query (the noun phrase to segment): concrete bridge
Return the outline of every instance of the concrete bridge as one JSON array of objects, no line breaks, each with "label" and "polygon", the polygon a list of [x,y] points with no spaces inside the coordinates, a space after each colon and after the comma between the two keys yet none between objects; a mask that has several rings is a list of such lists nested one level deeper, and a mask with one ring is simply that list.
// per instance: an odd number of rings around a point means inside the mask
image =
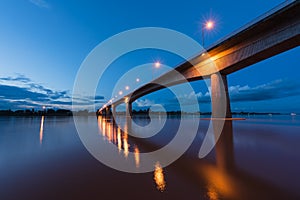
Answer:
[{"label": "concrete bridge", "polygon": [[[299,46],[300,42],[300,0],[290,2],[280,5],[239,30],[208,48],[206,53],[200,52],[198,56],[176,67],[175,70],[184,76],[186,80],[180,79],[174,71],[170,71],[154,80],[119,99],[107,103],[96,113],[101,114],[116,111],[116,106],[123,103],[126,103],[126,113],[131,115],[132,107],[132,102],[143,96],[161,89],[188,81],[194,81],[209,78],[211,79],[211,87],[212,117],[216,118],[220,117],[231,118],[230,100],[228,92],[227,75],[286,51]],[[224,106],[227,108],[225,114],[220,112]],[[214,67],[211,67],[213,62]]]}]

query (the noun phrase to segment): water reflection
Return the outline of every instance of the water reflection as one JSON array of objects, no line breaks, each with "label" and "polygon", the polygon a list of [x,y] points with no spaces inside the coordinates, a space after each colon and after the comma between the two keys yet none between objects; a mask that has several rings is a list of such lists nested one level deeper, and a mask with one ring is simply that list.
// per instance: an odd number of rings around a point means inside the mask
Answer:
[{"label": "water reflection", "polygon": [[128,138],[124,136],[123,138],[123,142],[124,154],[125,158],[127,158],[129,153],[129,149]]},{"label": "water reflection", "polygon": [[118,126],[117,128],[117,142],[119,153],[121,152],[122,148],[121,134],[121,130]]},{"label": "water reflection", "polygon": [[214,187],[210,186],[208,186],[207,196],[208,196],[210,200],[216,200],[220,199],[220,198],[217,191],[216,191]]},{"label": "water reflection", "polygon": [[[219,137],[215,147],[215,150],[217,166],[225,170],[231,170],[235,167],[234,160],[234,153],[233,136],[232,121],[227,119],[224,123],[223,129]],[[217,129],[223,122],[220,120],[215,120],[214,119],[213,124],[214,129]]]},{"label": "water reflection", "polygon": [[163,170],[159,162],[157,162],[155,166],[154,175],[154,180],[156,184],[156,188],[160,191],[162,192],[165,191],[166,186],[166,182],[164,177]]},{"label": "water reflection", "polygon": [[[97,120],[99,131],[102,132],[103,137],[117,146],[120,154],[122,150],[125,158],[127,159],[130,151],[130,145],[128,141],[128,126],[129,125],[125,124],[124,129],[126,131],[121,131],[120,127],[117,127],[113,124],[109,122],[111,122],[109,118],[105,118],[99,115]],[[165,178],[164,177],[163,170],[159,162],[158,161],[155,165],[154,174],[154,179],[156,186],[157,189],[162,192],[165,190],[166,186]],[[139,168],[141,163],[140,162],[140,151],[137,145],[135,143],[134,145],[133,152],[135,164],[136,168]]]},{"label": "water reflection", "polygon": [[[195,140],[196,152],[187,152],[187,156],[183,156],[178,160],[176,161],[176,165],[171,165],[167,167],[170,168],[179,174],[192,185],[197,185],[199,189],[199,193],[204,193],[206,199],[216,200],[217,199],[271,199],[268,197],[283,197],[287,193],[283,193],[279,190],[277,190],[275,185],[269,183],[264,180],[252,175],[245,170],[240,168],[240,163],[236,164],[237,160],[234,154],[233,128],[232,123],[234,122],[227,120],[224,124],[224,128],[213,151],[208,159],[201,159],[189,157],[189,153],[196,154],[198,151],[202,143],[201,139]],[[140,152],[151,149],[152,147],[150,142],[145,142],[138,146],[134,143],[138,141],[128,135],[126,123],[123,131],[118,127],[113,125],[111,120],[108,118],[103,118],[99,116],[98,123],[101,132],[105,139],[116,145],[121,156],[123,156],[130,162],[135,162],[136,168],[141,168],[142,163],[141,161]],[[157,190],[162,192],[166,190],[166,183],[164,171],[159,162],[154,165],[153,180]],[[217,120],[212,122],[214,127],[218,127],[221,122]],[[171,188],[171,184],[176,184],[181,185],[181,182],[176,183],[170,182],[169,188]],[[129,152],[133,152],[133,156],[129,156]],[[236,153],[240,153],[237,149]],[[206,130],[205,127],[201,129]]]},{"label": "water reflection", "polygon": [[[119,127],[115,126],[115,125],[109,117],[98,116],[97,123],[98,121],[99,134],[103,133],[102,134],[103,138],[116,145],[118,149],[118,150],[120,154],[122,150],[124,155],[124,156],[127,160],[130,150],[130,145],[128,141],[128,133],[126,132],[127,128],[125,124],[124,130],[126,131],[122,131]],[[139,155],[139,150],[137,146],[135,145],[134,152],[136,165],[138,168],[140,164]]]},{"label": "water reflection", "polygon": [[43,135],[44,121],[44,116],[42,116],[40,124],[40,128],[39,139],[41,145],[43,140]]},{"label": "water reflection", "polygon": [[221,123],[225,123],[221,134],[216,144],[215,148],[215,153],[216,165],[202,165],[201,168],[202,172],[202,176],[204,176],[207,183],[207,195],[211,200],[220,199],[220,197],[233,198],[237,197],[235,185],[227,174],[234,170],[235,165],[234,160],[233,137],[232,122],[231,120],[227,120],[224,122],[220,120],[216,120],[212,121],[215,134],[217,130]]},{"label": "water reflection", "polygon": [[134,151],[135,163],[137,168],[139,168],[140,164],[140,154],[139,150],[137,146],[135,146]]}]

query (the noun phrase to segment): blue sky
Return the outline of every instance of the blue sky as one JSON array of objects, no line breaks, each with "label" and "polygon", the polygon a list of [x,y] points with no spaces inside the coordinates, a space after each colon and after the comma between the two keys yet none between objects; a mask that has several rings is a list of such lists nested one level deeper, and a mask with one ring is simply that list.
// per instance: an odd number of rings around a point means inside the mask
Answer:
[{"label": "blue sky", "polygon": [[[34,108],[39,109],[44,105],[56,108],[70,108],[71,102],[71,93],[76,74],[82,62],[91,50],[102,41],[118,33],[129,29],[148,26],[169,28],[184,33],[201,43],[201,25],[205,19],[212,17],[217,22],[214,30],[206,34],[205,41],[207,45],[211,44],[281,3],[284,0],[252,1],[219,0],[213,1],[145,1],[97,1],[89,0],[85,1],[35,0],[2,0],[0,6],[0,109],[13,109]],[[284,112],[300,112],[300,81],[298,77],[300,71],[297,58],[300,54],[299,47],[297,48],[256,64],[228,76],[233,111]],[[119,77],[133,66],[153,62],[157,59],[161,60],[165,65],[174,66],[181,62],[180,58],[165,52],[154,50],[139,52],[134,52],[115,61],[107,73],[107,78],[99,82],[96,100],[92,100],[87,97],[78,97],[81,104],[88,104],[95,101],[99,106],[105,101],[111,97],[111,87]],[[162,103],[169,109],[179,109],[172,102],[172,95],[168,95],[164,90],[141,98],[135,103],[135,107],[139,106],[143,108],[156,103]],[[192,83],[198,99],[204,111],[209,111],[210,107],[206,95],[208,91],[200,81]],[[160,74],[163,70],[154,72],[155,76]],[[149,68],[149,74],[153,73]]]}]

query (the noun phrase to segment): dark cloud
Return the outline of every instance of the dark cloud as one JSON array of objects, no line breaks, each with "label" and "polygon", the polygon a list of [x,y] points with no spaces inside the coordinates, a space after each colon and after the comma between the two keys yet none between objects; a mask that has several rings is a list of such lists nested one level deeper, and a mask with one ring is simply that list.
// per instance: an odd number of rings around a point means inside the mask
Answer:
[{"label": "dark cloud", "polygon": [[[41,108],[41,106],[45,105],[49,107],[62,108],[66,108],[71,109],[72,103],[72,99],[68,91],[56,91],[35,83],[30,79],[24,76],[20,75],[17,77],[0,77],[0,109],[8,109],[37,108]],[[90,106],[95,104],[103,103],[104,96],[97,95],[96,97],[79,97],[75,98],[76,105],[83,106],[85,105]]]},{"label": "dark cloud", "polygon": [[0,92],[1,96],[2,96],[6,99],[16,100],[21,98],[22,99],[29,99],[33,101],[42,100],[40,99],[45,99],[48,97],[44,94],[32,92],[25,88],[15,87],[17,86],[0,85]]},{"label": "dark cloud", "polygon": [[0,77],[0,80],[5,81],[17,81],[25,83],[30,82],[31,82],[31,79],[28,78],[22,75],[20,75],[16,77]]},{"label": "dark cloud", "polygon": [[[253,87],[247,86],[249,85],[243,86],[238,85],[236,86],[230,86],[229,88],[230,102],[253,102],[269,100],[278,99],[300,95],[300,84],[287,80],[280,79],[271,82]],[[210,103],[211,101],[210,93],[208,92],[204,94],[201,92],[197,93],[193,93],[184,95],[179,97],[175,97],[172,99],[166,100],[166,105],[170,106],[173,105],[178,105],[178,98],[186,105],[191,105],[191,99],[196,97],[199,103]]]},{"label": "dark cloud", "polygon": [[95,100],[103,100],[105,98],[102,96],[96,95],[95,98]]},{"label": "dark cloud", "polygon": [[294,96],[300,95],[300,85],[297,83],[292,82],[288,80],[283,80],[279,79],[281,80],[276,80],[266,84],[260,85],[255,87],[243,86],[245,87],[237,86],[233,86],[229,87],[230,97],[231,97],[231,101],[235,102],[256,101],[260,101],[276,99],[284,98]]}]

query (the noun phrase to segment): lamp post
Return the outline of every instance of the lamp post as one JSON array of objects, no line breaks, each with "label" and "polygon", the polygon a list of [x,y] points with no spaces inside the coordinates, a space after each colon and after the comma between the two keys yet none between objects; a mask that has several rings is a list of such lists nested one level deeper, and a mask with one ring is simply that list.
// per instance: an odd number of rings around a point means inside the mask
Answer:
[{"label": "lamp post", "polygon": [[204,30],[209,30],[213,29],[215,24],[214,25],[214,21],[210,20],[209,20],[205,22],[202,27],[202,46],[204,46]]}]

